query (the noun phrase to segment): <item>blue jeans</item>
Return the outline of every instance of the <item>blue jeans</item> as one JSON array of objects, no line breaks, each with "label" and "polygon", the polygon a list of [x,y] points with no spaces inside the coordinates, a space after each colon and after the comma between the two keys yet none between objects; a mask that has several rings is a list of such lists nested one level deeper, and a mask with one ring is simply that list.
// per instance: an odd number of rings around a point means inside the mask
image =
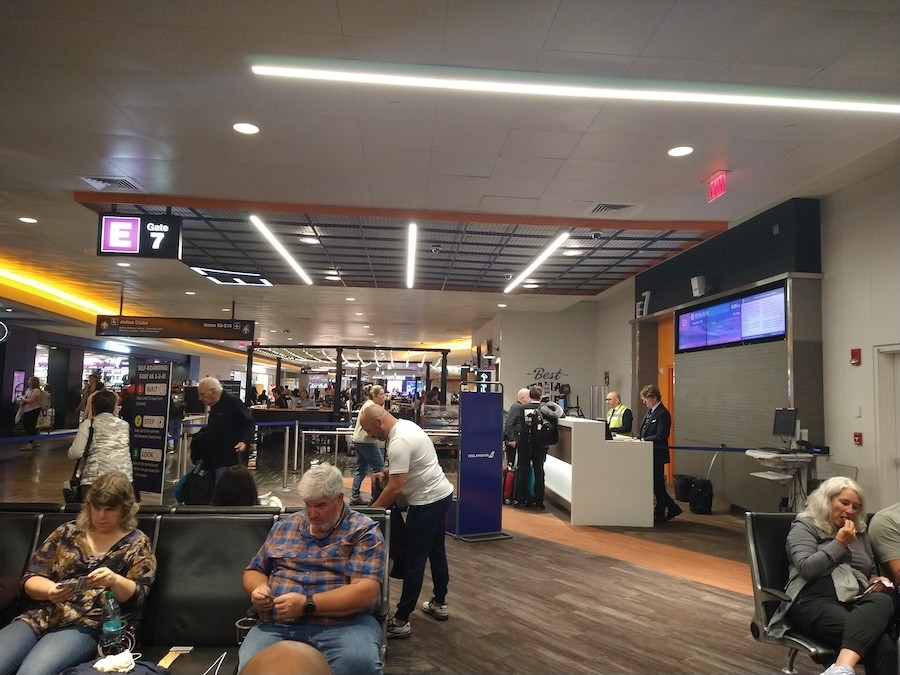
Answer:
[{"label": "blue jeans", "polygon": [[239,652],[239,671],[243,669],[247,662],[259,651],[282,640],[293,640],[307,643],[315,647],[324,654],[334,675],[373,674],[379,675],[384,671],[380,657],[382,629],[373,615],[357,615],[350,618],[327,624],[291,624],[261,623],[251,629],[241,645]]},{"label": "blue jeans", "polygon": [[[370,469],[374,472],[378,472],[382,470],[384,466],[384,459],[381,450],[377,444],[373,443],[354,443],[353,447],[357,457],[356,468],[353,480],[351,494],[351,499],[360,499],[360,489],[362,482]],[[377,491],[373,482],[372,489],[372,500],[376,499],[380,491]]]},{"label": "blue jeans", "polygon": [[41,636],[36,635],[28,624],[20,620],[14,620],[0,631],[0,675],[8,675],[15,672],[19,675],[45,675],[58,672],[94,658],[97,654],[99,635],[97,630],[81,626],[70,626],[50,631]]},{"label": "blue jeans", "polygon": [[405,623],[415,608],[422,587],[426,559],[430,562],[432,580],[434,586],[433,597],[438,604],[444,604],[449,584],[449,572],[445,547],[446,521],[447,514],[452,502],[452,494],[436,502],[421,506],[410,506],[407,512],[403,583],[401,595],[395,614],[400,623]]}]

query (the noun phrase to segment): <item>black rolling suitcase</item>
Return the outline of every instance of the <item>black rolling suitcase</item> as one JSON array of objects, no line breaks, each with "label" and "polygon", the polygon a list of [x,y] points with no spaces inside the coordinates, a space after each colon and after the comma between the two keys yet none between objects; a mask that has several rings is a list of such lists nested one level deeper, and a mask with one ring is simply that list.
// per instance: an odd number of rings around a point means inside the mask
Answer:
[{"label": "black rolling suitcase", "polygon": [[689,506],[692,513],[708,515],[712,513],[714,494],[713,485],[710,479],[711,472],[713,464],[718,454],[718,450],[713,456],[706,479],[698,478],[694,480],[690,492]]}]

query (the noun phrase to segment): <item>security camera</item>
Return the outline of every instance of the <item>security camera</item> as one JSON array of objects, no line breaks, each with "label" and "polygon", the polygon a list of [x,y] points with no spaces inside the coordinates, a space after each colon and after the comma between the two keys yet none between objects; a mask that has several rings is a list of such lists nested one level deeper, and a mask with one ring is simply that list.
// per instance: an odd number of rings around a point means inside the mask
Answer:
[{"label": "security camera", "polygon": [[591,233],[591,238],[594,240],[600,240],[604,238],[602,232],[596,231]]},{"label": "security camera", "polygon": [[436,254],[441,252],[441,247],[436,245],[434,246],[432,246],[431,251],[432,253]]},{"label": "security camera", "polygon": [[507,273],[503,275],[505,279],[506,280],[510,280],[513,278],[513,274],[509,273]]}]

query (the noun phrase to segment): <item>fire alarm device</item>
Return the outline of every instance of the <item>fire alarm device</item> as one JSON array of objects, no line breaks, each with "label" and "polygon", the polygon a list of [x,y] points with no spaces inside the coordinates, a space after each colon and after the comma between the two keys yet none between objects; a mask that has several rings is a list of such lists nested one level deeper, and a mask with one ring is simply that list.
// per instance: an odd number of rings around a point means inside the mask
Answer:
[{"label": "fire alarm device", "polygon": [[861,348],[852,348],[850,351],[850,361],[851,365],[856,366],[861,365]]},{"label": "fire alarm device", "polygon": [[862,432],[854,432],[853,435],[853,441],[855,445],[860,446],[863,444],[863,436]]}]

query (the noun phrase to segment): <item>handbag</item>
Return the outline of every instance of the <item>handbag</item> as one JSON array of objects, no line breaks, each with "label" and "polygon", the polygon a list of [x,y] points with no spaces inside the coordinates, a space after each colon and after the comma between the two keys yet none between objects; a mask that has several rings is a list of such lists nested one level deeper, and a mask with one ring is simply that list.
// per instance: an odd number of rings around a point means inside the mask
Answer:
[{"label": "handbag", "polygon": [[94,433],[93,421],[91,421],[88,434],[88,437],[82,457],[77,460],[73,469],[72,475],[68,480],[63,482],[63,499],[66,504],[83,502],[83,498],[81,482],[80,469],[82,465],[86,465],[87,458],[92,444]]},{"label": "handbag", "polygon": [[23,413],[23,407],[21,403],[17,406],[17,410],[15,416],[14,424],[18,424],[22,421]]}]

